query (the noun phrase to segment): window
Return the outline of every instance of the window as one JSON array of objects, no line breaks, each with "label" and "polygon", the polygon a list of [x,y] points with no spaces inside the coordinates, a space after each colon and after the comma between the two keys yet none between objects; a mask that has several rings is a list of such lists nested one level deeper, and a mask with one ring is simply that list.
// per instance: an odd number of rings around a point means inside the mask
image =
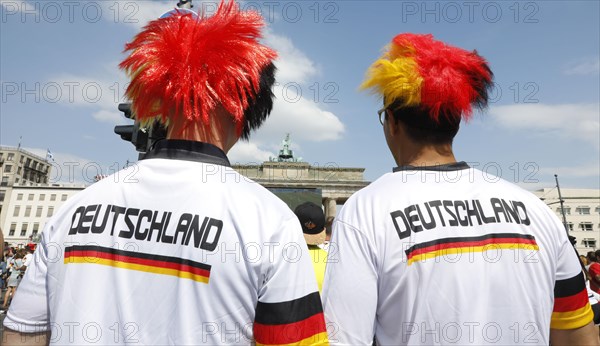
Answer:
[{"label": "window", "polygon": [[3,191],[0,191],[0,202],[3,201],[4,201],[5,197],[5,191],[1,190]]},{"label": "window", "polygon": [[67,199],[67,194],[63,194],[61,197],[61,201],[66,201]]},{"label": "window", "polygon": [[31,206],[26,206],[25,213],[24,217],[25,215],[25,217],[29,217],[31,213]]},{"label": "window", "polygon": [[17,201],[19,201],[23,200],[23,194],[21,193],[17,195]]},{"label": "window", "polygon": [[568,228],[569,231],[573,231],[573,227],[574,227],[573,223],[568,222],[570,223],[567,224]]},{"label": "window", "polygon": [[15,206],[14,208],[13,217],[18,217],[20,212],[20,206]]},{"label": "window", "polygon": [[39,229],[39,225],[38,223],[34,223],[32,232],[32,236],[38,235],[37,234]]},{"label": "window", "polygon": [[7,158],[8,161],[13,161],[14,155],[13,153],[8,153]]},{"label": "window", "polygon": [[583,238],[582,245],[585,247],[592,248],[596,248],[596,240],[592,238],[585,238],[584,240]]},{"label": "window", "polygon": [[590,207],[578,207],[577,206],[576,211],[579,215],[589,215],[590,213]]},{"label": "window", "polygon": [[28,201],[33,201],[34,199],[34,194],[29,194],[28,197]]},{"label": "window", "polygon": [[14,236],[16,229],[16,223],[12,223],[10,227],[9,234],[9,236]]},{"label": "window", "polygon": [[[564,207],[565,216],[566,215],[570,215],[571,213],[571,208],[569,207]],[[557,214],[562,215],[562,212],[561,207],[558,207],[556,210]]]},{"label": "window", "polygon": [[36,217],[41,217],[42,215],[42,211],[43,207],[42,206],[38,206],[40,207],[37,207],[36,213]]},{"label": "window", "polygon": [[49,208],[48,206],[47,217],[49,217],[53,216],[53,213],[54,207],[50,206]]},{"label": "window", "polygon": [[27,223],[23,223],[21,229],[20,236],[26,236],[28,225]]},{"label": "window", "polygon": [[40,194],[39,197],[39,201],[44,201],[45,199],[45,194]]},{"label": "window", "polygon": [[20,168],[19,166],[17,169],[17,174],[19,174],[20,175],[22,170],[21,166]]},{"label": "window", "polygon": [[50,201],[55,201],[56,199],[56,194],[51,194],[50,197]]},{"label": "window", "polygon": [[600,214],[600,206],[599,206],[595,208],[595,212],[598,214]]},{"label": "window", "polygon": [[8,177],[2,177],[2,179],[0,183],[0,186],[8,186]]},{"label": "window", "polygon": [[592,223],[590,222],[583,222],[579,224],[579,227],[581,231],[592,231]]},{"label": "window", "polygon": [[12,165],[5,165],[4,170],[5,173],[10,173],[12,169]]}]

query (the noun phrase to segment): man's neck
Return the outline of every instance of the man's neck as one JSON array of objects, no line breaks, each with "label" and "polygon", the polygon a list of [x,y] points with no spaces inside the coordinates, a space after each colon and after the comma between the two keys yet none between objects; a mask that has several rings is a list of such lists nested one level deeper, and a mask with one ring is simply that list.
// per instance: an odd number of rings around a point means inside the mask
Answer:
[{"label": "man's neck", "polygon": [[397,153],[395,156],[396,162],[398,166],[432,166],[446,164],[456,163],[457,161],[452,151],[451,144],[446,144],[442,145],[408,145]]}]

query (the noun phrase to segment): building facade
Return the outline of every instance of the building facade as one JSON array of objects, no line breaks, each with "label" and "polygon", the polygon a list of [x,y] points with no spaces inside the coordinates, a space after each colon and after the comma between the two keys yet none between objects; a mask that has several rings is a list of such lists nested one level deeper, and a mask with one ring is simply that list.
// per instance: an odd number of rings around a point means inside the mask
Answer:
[{"label": "building facade", "polygon": [[0,226],[4,233],[5,241],[11,244],[18,245],[23,245],[35,240],[44,227],[47,221],[60,207],[66,200],[78,192],[84,189],[84,185],[39,184],[25,185],[16,184],[7,190],[7,194],[5,198],[5,207],[0,213]]},{"label": "building facade", "polygon": [[9,189],[16,184],[24,185],[37,184],[47,184],[51,168],[50,164],[46,159],[29,152],[19,147],[12,147],[0,146],[0,214],[5,204],[5,200]]},{"label": "building facade", "polygon": [[[557,215],[562,222],[566,219],[569,235],[575,236],[577,242],[576,247],[580,254],[584,254],[589,251],[593,251],[600,248],[600,190],[596,189],[561,189],[561,193],[563,202],[562,208],[557,188],[545,188],[540,190],[535,191],[534,194],[547,204],[550,209]],[[563,219],[563,209],[565,214]]]},{"label": "building facade", "polygon": [[338,167],[332,163],[322,166],[312,166],[305,162],[268,162],[258,165],[233,165],[234,170],[269,189],[294,189],[298,191],[307,190],[318,190],[321,194],[326,217],[331,216],[335,217],[338,204],[342,204],[355,192],[370,184],[364,178],[364,168],[354,168]]}]

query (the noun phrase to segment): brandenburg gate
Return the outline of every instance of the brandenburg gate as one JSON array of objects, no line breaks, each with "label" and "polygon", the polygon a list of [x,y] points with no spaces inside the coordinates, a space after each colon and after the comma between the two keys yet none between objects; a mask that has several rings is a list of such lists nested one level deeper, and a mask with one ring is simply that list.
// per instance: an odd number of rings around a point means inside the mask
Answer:
[{"label": "brandenburg gate", "polygon": [[289,133],[283,142],[277,158],[273,158],[261,164],[249,165],[233,165],[233,168],[241,174],[255,181],[279,196],[293,208],[288,198],[282,197],[276,192],[289,191],[288,196],[296,196],[298,204],[302,202],[303,192],[313,193],[312,199],[316,198],[314,194],[320,195],[321,202],[324,207],[326,217],[336,215],[336,204],[342,204],[355,192],[369,184],[364,178],[364,168],[350,168],[340,167],[333,163],[327,163],[321,166],[312,166],[308,163],[302,162],[302,158],[295,158],[292,151],[289,147]]}]

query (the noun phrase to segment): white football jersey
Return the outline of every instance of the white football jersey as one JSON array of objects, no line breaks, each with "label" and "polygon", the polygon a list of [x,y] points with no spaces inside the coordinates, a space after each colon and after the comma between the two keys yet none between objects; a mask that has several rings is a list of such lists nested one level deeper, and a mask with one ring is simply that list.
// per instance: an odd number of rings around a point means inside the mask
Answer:
[{"label": "white football jersey", "polygon": [[375,335],[378,345],[416,345],[548,344],[550,328],[566,329],[581,327],[592,320],[580,264],[563,226],[547,206],[534,195],[510,183],[460,162],[455,164],[427,167],[403,167],[385,175],[351,197],[336,217],[323,289],[323,301],[331,344],[371,345]]},{"label": "white football jersey", "polygon": [[162,345],[209,344],[327,344],[322,308],[310,258],[297,217],[284,203],[261,186],[233,171],[223,151],[209,144],[181,141],[161,141],[145,158],[135,165],[97,182],[69,200],[47,224],[32,263],[18,289],[4,323],[5,327],[22,332],[51,331],[50,344],[158,344]]}]

